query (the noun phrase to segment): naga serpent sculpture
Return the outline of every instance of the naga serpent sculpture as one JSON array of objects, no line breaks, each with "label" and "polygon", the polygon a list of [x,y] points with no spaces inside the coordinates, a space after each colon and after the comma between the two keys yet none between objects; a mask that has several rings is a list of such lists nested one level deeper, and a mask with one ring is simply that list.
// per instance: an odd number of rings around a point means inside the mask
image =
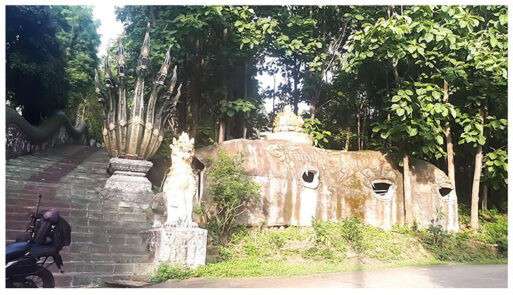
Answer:
[{"label": "naga serpent sculpture", "polygon": [[95,76],[96,86],[96,91],[99,96],[99,101],[104,105],[104,119],[103,134],[104,144],[108,153],[113,157],[142,160],[149,159],[155,154],[163,139],[163,134],[167,126],[174,130],[176,111],[176,105],[181,93],[181,84],[176,88],[177,76],[177,66],[174,67],[169,87],[162,93],[171,63],[170,48],[166,52],[165,59],[153,83],[150,95],[146,105],[144,100],[145,80],[148,70],[150,48],[149,25],[148,26],[138,60],[136,71],[136,81],[132,99],[127,103],[127,94],[125,82],[125,59],[121,42],[120,41],[116,57],[117,69],[117,76],[113,75],[107,56],[104,63],[105,81],[106,90],[101,89],[97,71]]},{"label": "naga serpent sculpture", "polygon": [[[68,142],[70,138],[76,141],[81,141],[86,132],[86,124],[82,121],[75,128],[63,111],[58,111],[51,117],[44,121],[38,126],[33,126],[12,108],[6,106],[6,129],[7,145],[6,150],[7,158],[12,158],[38,150],[46,143],[50,146],[61,143]],[[69,137],[56,140],[54,137],[61,131],[63,126],[68,133]]]}]

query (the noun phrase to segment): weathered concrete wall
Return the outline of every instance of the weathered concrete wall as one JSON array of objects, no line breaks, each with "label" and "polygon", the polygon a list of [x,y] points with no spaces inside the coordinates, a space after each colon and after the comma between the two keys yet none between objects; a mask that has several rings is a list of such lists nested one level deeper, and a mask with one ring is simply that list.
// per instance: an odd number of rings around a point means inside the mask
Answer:
[{"label": "weathered concrete wall", "polygon": [[[261,185],[261,197],[256,203],[249,206],[248,213],[244,215],[240,221],[245,224],[274,226],[289,225],[309,226],[314,217],[319,220],[337,220],[349,217],[359,217],[367,223],[388,230],[393,224],[402,224],[404,220],[402,173],[380,152],[370,151],[347,152],[321,149],[305,144],[298,144],[281,140],[251,140],[237,139],[224,142],[223,144],[199,149],[196,154],[199,160],[208,166],[208,159],[214,157],[221,148],[232,154],[242,154],[244,158],[244,168],[251,177]],[[450,227],[452,223],[446,220],[451,210],[447,210],[447,202],[440,196],[439,189],[449,183],[447,176],[434,166],[422,161],[414,161],[413,180],[415,206],[414,213],[420,226],[427,226],[431,223],[438,208],[446,211],[446,217],[441,216],[442,224]],[[377,182],[390,184],[387,193],[376,193],[372,185]],[[202,199],[207,198],[206,194],[208,183],[204,172],[202,181]],[[313,172],[313,177],[303,180],[303,172]],[[435,178],[430,178],[425,175],[431,175]]]},{"label": "weathered concrete wall", "polygon": [[457,198],[452,185],[446,174],[435,166],[425,161],[415,160],[412,166],[412,186],[413,208],[413,215],[417,224],[422,227],[427,227],[432,224],[435,225],[440,225],[450,231],[458,231],[458,217]]}]

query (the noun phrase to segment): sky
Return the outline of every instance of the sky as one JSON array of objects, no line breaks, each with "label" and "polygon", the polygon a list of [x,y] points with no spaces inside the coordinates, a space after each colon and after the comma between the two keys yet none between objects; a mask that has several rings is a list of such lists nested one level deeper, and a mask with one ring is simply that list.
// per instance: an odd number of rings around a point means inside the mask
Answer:
[{"label": "sky", "polygon": [[101,37],[101,43],[98,49],[98,56],[101,57],[104,55],[109,44],[114,40],[122,33],[123,29],[122,23],[116,20],[115,13],[115,7],[113,3],[106,1],[99,5],[95,5],[93,8],[93,12],[94,18],[100,21],[100,25],[97,31]]},{"label": "sky", "polygon": [[[106,1],[105,2],[101,2],[93,6],[93,15],[100,23],[99,27],[97,31],[101,37],[101,43],[98,49],[98,55],[100,58],[104,56],[108,47],[123,31],[123,24],[117,20],[115,14],[115,6],[112,2]],[[259,82],[259,91],[262,91],[268,88],[272,88],[280,83],[284,81],[280,73],[275,74],[274,76],[265,72],[256,76],[256,78]],[[264,105],[267,113],[272,112],[272,99],[266,99]],[[299,112],[305,111],[309,109],[308,105],[302,102],[299,106]],[[276,97],[276,102],[278,102],[280,98]]]}]

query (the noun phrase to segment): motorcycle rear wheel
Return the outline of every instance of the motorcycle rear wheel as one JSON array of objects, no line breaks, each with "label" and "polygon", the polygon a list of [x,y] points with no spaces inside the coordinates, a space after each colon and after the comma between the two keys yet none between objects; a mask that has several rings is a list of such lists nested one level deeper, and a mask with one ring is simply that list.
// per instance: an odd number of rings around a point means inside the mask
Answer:
[{"label": "motorcycle rear wheel", "polygon": [[53,275],[50,271],[45,268],[41,266],[37,266],[33,273],[25,277],[22,281],[12,282],[8,283],[7,287],[10,288],[55,288],[55,283]]}]

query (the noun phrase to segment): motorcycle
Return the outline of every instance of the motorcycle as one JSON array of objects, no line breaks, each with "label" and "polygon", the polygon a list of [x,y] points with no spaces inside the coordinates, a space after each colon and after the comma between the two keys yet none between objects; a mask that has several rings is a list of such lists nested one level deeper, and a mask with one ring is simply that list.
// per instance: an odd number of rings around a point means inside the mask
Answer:
[{"label": "motorcycle", "polygon": [[35,212],[31,214],[29,223],[24,234],[16,239],[16,241],[6,246],[6,288],[51,288],[55,287],[55,283],[53,275],[49,267],[55,264],[61,273],[63,273],[63,260],[59,252],[65,246],[69,246],[71,242],[71,227],[67,221],[62,218],[57,210],[51,209],[39,212],[39,209],[42,196],[39,195]]}]

